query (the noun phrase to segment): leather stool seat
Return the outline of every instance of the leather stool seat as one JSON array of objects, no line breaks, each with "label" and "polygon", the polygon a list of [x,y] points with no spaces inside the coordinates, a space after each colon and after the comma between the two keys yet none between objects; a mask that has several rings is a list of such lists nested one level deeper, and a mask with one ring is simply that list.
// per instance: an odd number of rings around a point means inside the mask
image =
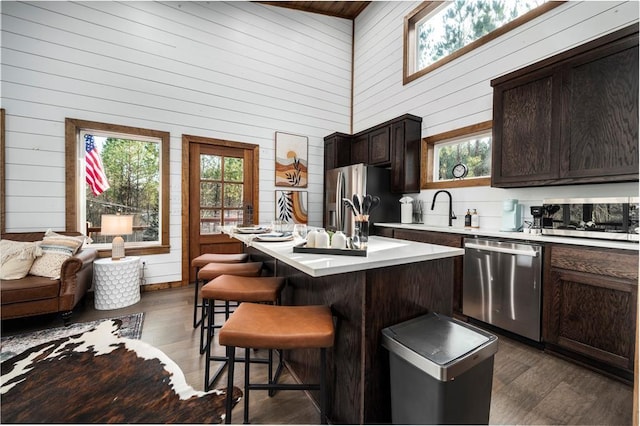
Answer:
[{"label": "leather stool seat", "polygon": [[[252,302],[276,304],[279,300],[281,290],[285,283],[285,277],[251,277],[232,275],[221,275],[202,286],[201,295],[204,301],[208,301],[209,311],[206,315],[209,319],[206,329],[205,349],[207,358],[205,366],[204,386],[206,392],[216,382],[228,363],[228,357],[211,356],[211,346],[215,329],[212,305],[216,300],[225,302],[225,320],[229,320],[230,310],[230,302]],[[211,361],[223,362],[216,370],[211,379],[210,366]],[[254,360],[254,362],[267,363],[271,367],[273,353],[269,350],[269,360]]]},{"label": "leather stool seat", "polygon": [[[250,277],[256,277],[261,275],[263,264],[262,262],[246,262],[242,263],[209,263],[198,270],[197,277],[197,282],[207,282],[216,278],[222,275],[230,275]],[[200,325],[200,354],[205,353],[206,347],[204,336],[207,327],[204,320],[207,316],[207,312],[212,311],[211,321],[212,333],[214,328],[220,328],[213,323],[213,314],[224,312],[228,318],[229,312],[229,302],[225,303],[224,307],[224,311],[219,312],[214,309],[209,310],[206,304],[212,303],[214,308],[219,306],[215,304],[215,298],[208,302],[208,298],[204,298],[201,305],[202,309],[201,320],[198,324]]]},{"label": "leather stool seat", "polygon": [[[206,253],[196,257],[191,261],[191,265],[195,270],[195,285],[194,304],[193,327],[194,328],[198,327],[204,321],[205,309],[204,302],[200,303],[198,296],[200,284],[198,277],[199,269],[210,263],[243,263],[249,261],[249,254],[245,253]],[[198,317],[198,309],[201,308],[202,313],[199,319]],[[201,345],[201,352],[203,351],[202,344]]]},{"label": "leather stool seat", "polygon": [[[252,303],[242,303],[220,329],[219,343],[227,347],[227,356],[229,360],[227,385],[230,389],[234,383],[235,347],[245,348],[245,365],[244,424],[249,422],[249,390],[254,389],[269,390],[269,397],[276,390],[320,390],[320,409],[321,423],[326,424],[326,349],[333,346],[335,335],[333,320],[330,308],[326,306],[293,306],[267,305]],[[268,383],[258,384],[250,382],[250,349],[296,349],[319,348],[321,356],[319,384],[279,384],[278,380],[283,364],[281,354],[277,372],[273,378],[269,370]],[[226,423],[231,423],[232,399],[228,397],[226,401]]]},{"label": "leather stool seat", "polygon": [[247,348],[264,349],[326,348],[333,346],[334,334],[332,315],[330,309],[326,306],[286,306],[266,305],[251,303],[242,303],[219,330],[219,345]]},{"label": "leather stool seat", "polygon": [[248,262],[244,263],[210,263],[201,268],[198,273],[198,279],[200,280],[207,281],[212,280],[222,275],[251,276],[255,277],[260,275],[263,266],[263,262]]},{"label": "leather stool seat", "polygon": [[210,253],[206,253],[199,256],[193,259],[190,266],[200,268],[210,263],[246,263],[249,259],[249,254],[245,253],[227,254]]},{"label": "leather stool seat", "polygon": [[200,293],[203,299],[246,302],[270,302],[274,303],[278,300],[281,289],[284,285],[285,279],[282,277],[250,277],[230,275],[221,275],[205,284],[202,288]]}]

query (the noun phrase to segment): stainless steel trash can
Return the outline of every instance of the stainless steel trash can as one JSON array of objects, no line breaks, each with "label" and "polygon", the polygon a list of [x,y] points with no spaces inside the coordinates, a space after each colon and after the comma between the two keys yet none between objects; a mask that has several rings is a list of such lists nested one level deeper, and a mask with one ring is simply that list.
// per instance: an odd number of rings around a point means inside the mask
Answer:
[{"label": "stainless steel trash can", "polygon": [[494,356],[497,351],[497,337],[473,326],[446,316],[431,313],[381,330],[383,346],[389,350],[390,370],[392,422],[396,424],[488,424],[491,398]]}]

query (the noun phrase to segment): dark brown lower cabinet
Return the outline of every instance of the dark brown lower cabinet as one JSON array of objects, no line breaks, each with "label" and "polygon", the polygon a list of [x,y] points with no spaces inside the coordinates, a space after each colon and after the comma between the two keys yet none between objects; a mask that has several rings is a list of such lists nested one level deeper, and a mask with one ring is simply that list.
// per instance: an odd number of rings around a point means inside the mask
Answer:
[{"label": "dark brown lower cabinet", "polygon": [[[393,233],[394,238],[433,244],[459,248],[464,247],[464,236],[459,234],[452,234],[441,232],[400,229],[395,229]],[[454,276],[453,301],[453,312],[457,314],[462,314],[462,290],[463,268],[463,256],[458,256],[453,258]]]},{"label": "dark brown lower cabinet", "polygon": [[[544,257],[542,329],[544,350],[629,383],[633,382],[635,353],[636,319],[638,300],[639,255],[637,251],[558,244],[544,244]],[[464,234],[380,227],[376,227],[376,235],[454,247],[464,247]],[[462,318],[463,256],[454,258],[453,313]]]},{"label": "dark brown lower cabinet", "polygon": [[393,238],[394,234],[394,228],[386,227],[374,226],[372,230],[372,234],[374,235],[386,237]]},{"label": "dark brown lower cabinet", "polygon": [[631,251],[552,244],[546,246],[545,265],[545,277],[543,281],[543,335],[546,350],[572,359],[629,382],[633,382],[638,281],[638,253]]}]

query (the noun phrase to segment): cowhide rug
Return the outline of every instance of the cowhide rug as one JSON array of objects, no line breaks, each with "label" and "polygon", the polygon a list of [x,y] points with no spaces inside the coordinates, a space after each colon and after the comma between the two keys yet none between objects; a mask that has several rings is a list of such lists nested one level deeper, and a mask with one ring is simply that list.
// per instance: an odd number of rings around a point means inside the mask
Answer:
[{"label": "cowhide rug", "polygon": [[[94,328],[99,324],[108,319],[101,319],[88,322],[73,323],[67,326],[51,328],[26,333],[7,336],[0,337],[0,362],[8,359],[34,346],[73,335],[80,334]],[[108,320],[114,320],[118,322],[118,336],[134,339],[140,339],[144,320],[144,313],[139,313],[131,314],[110,318]]]},{"label": "cowhide rug", "polygon": [[[224,419],[226,390],[214,390],[207,393],[196,391],[187,384],[180,368],[160,350],[139,340],[117,337],[118,323],[109,319],[101,323],[93,330],[38,345],[1,363],[0,392],[0,422],[5,423],[219,423]],[[240,389],[233,387],[234,404],[238,402],[242,395]]]}]

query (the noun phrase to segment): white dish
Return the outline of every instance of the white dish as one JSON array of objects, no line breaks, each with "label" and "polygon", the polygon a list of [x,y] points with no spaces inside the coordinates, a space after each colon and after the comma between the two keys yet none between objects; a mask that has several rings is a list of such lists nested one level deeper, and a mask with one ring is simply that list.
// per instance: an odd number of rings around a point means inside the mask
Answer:
[{"label": "white dish", "polygon": [[290,234],[288,235],[258,235],[255,239],[261,242],[276,242],[289,241],[293,240],[294,236]]},{"label": "white dish", "polygon": [[242,234],[260,234],[265,233],[271,231],[267,228],[257,227],[238,227],[240,228],[235,228],[235,232]]}]

